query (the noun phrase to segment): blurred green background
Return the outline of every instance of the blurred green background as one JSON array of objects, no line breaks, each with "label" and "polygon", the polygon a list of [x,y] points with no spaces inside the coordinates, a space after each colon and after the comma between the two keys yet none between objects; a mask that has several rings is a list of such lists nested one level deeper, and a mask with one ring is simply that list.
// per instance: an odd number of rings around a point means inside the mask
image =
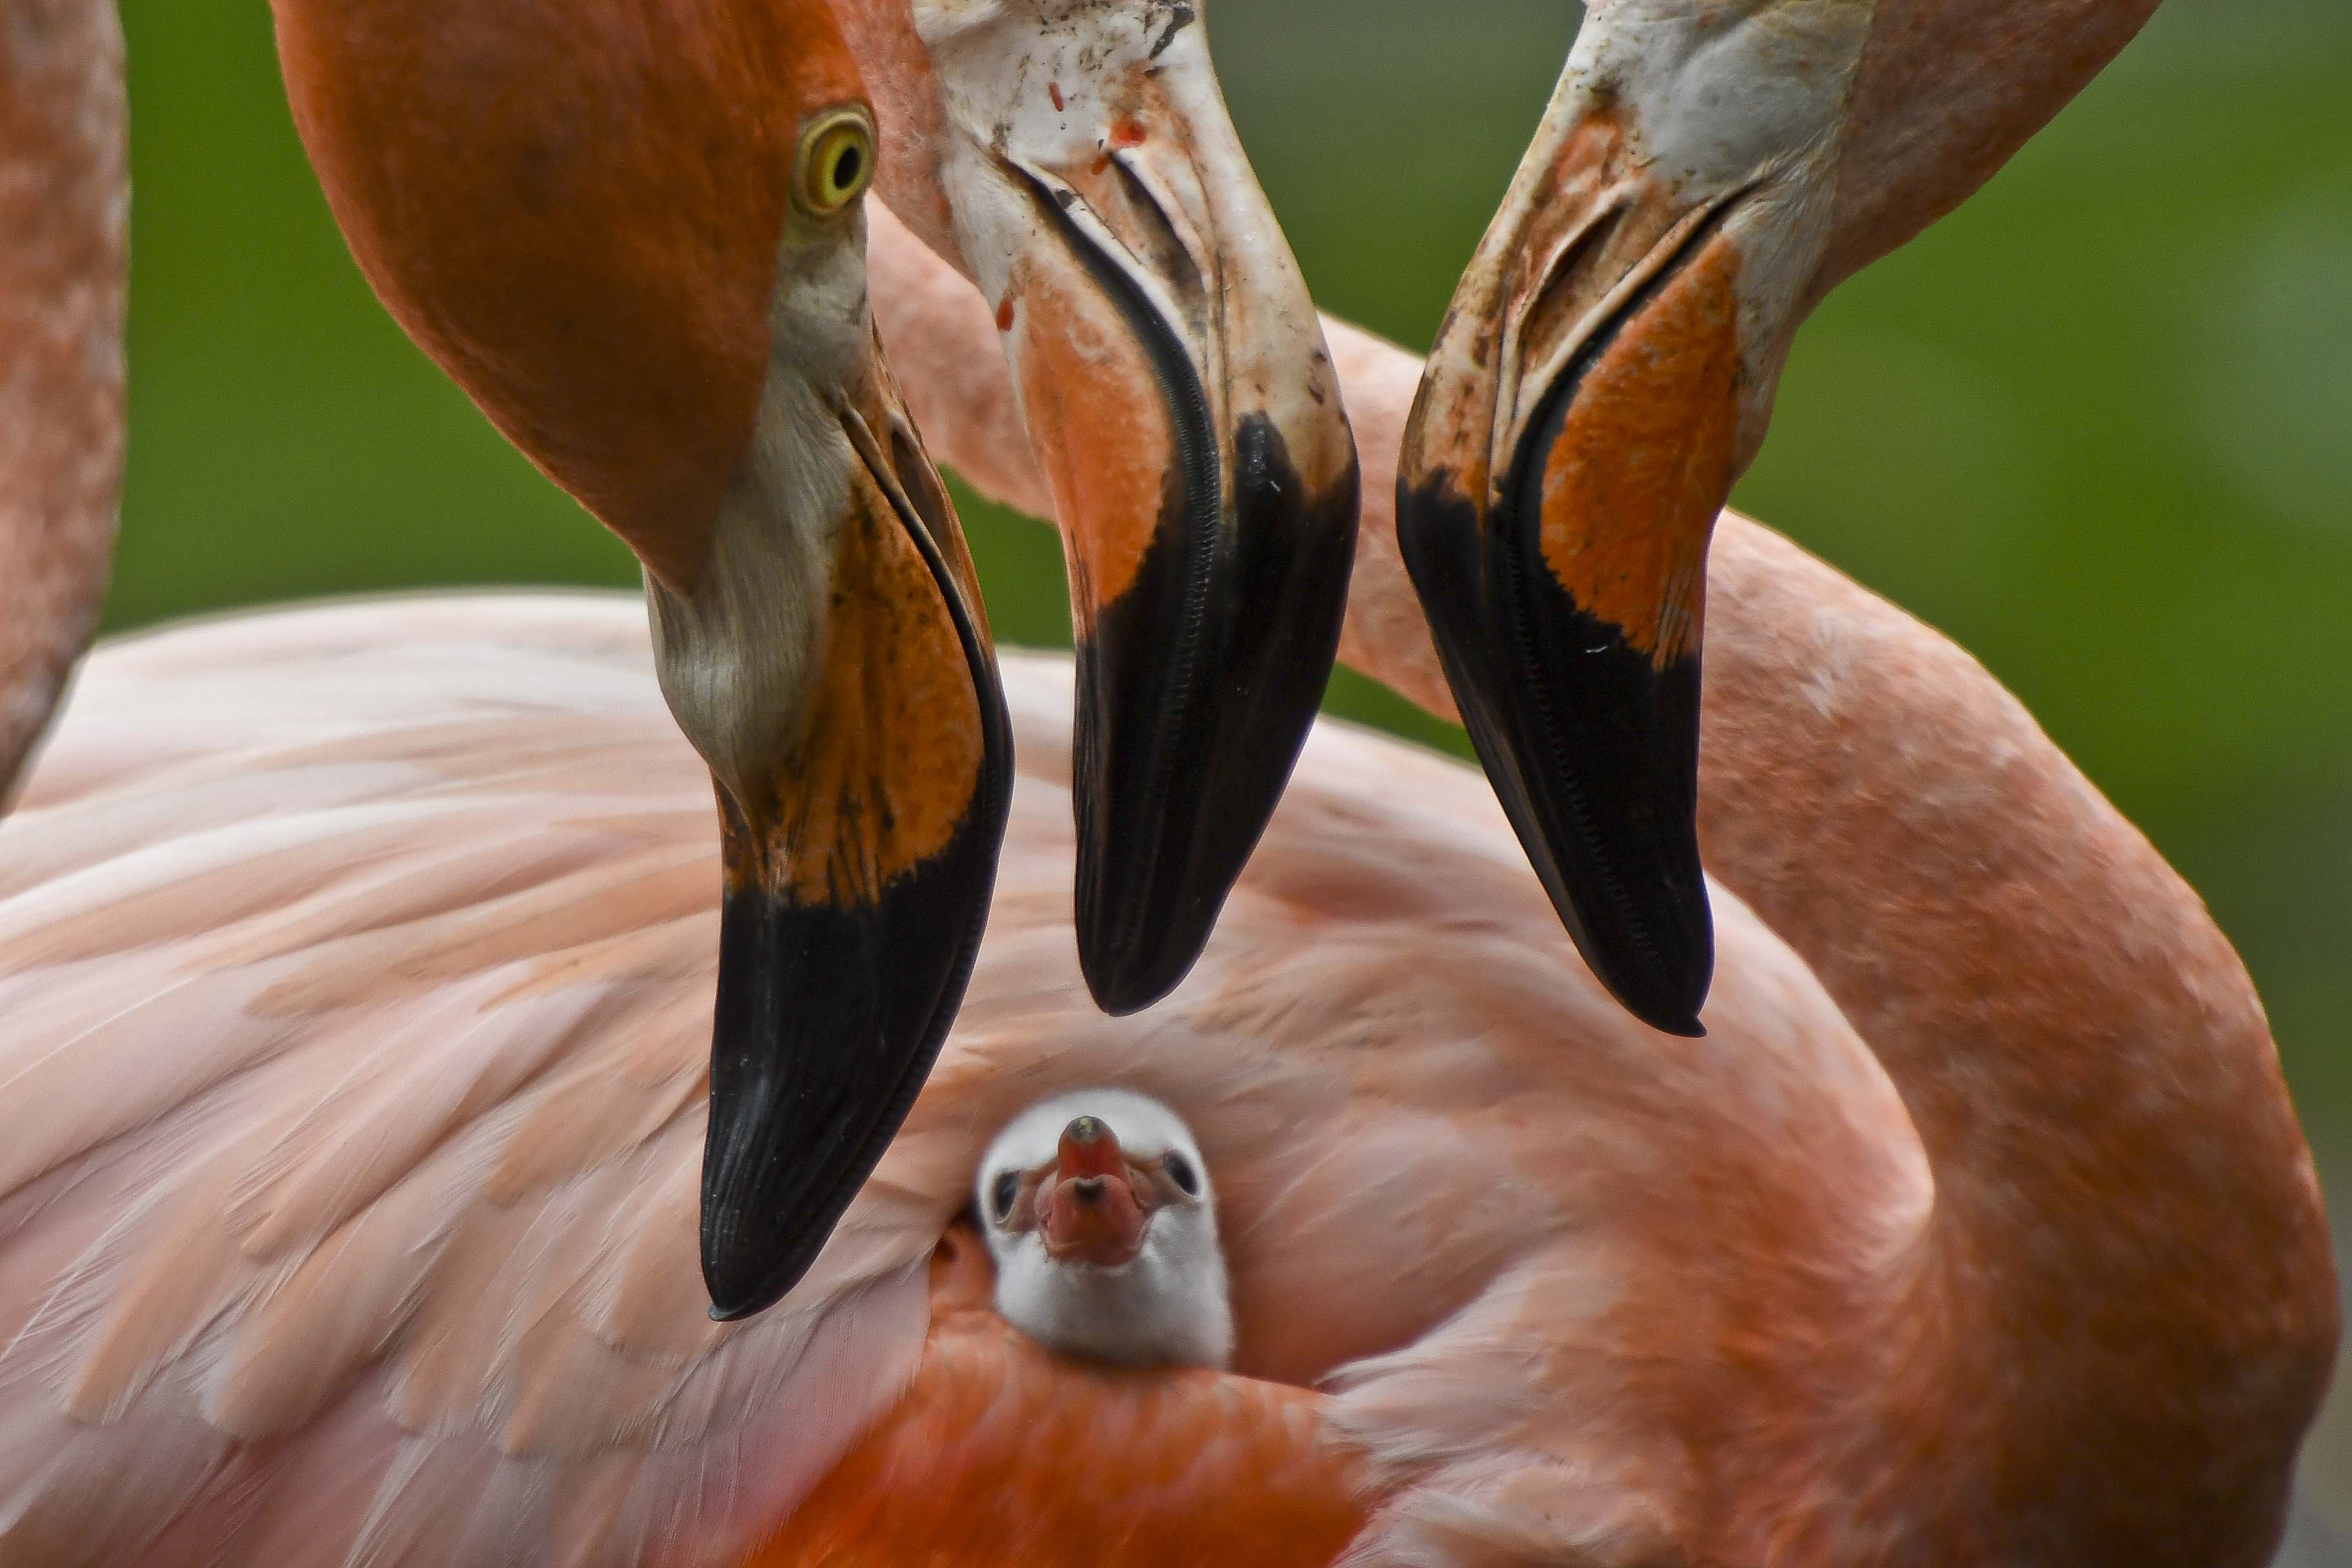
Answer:
[{"label": "blurred green background", "polygon": [[[1976,651],[2202,892],[2260,981],[2313,1140],[2338,1194],[2352,1194],[2352,973],[2343,946],[2352,929],[2352,6],[2340,0],[2168,0],[2145,35],[1990,186],[1928,235],[1841,289],[1799,338],[1771,438],[1736,500]],[[136,184],[131,459],[110,628],[214,607],[381,587],[502,582],[635,583],[630,559],[500,441],[383,316],[348,261],[290,132],[264,5],[128,0]],[[1564,0],[1217,0],[1209,20],[1234,116],[1320,301],[1407,344],[1424,346],[1559,70],[1578,12]],[[962,497],[997,627],[1012,642],[1066,641],[1059,563],[1049,531]],[[2352,1417],[2341,1399],[2306,1456],[2306,1500],[2352,1527]],[[1411,711],[1362,682],[1342,679],[1335,707],[1410,727]]]}]

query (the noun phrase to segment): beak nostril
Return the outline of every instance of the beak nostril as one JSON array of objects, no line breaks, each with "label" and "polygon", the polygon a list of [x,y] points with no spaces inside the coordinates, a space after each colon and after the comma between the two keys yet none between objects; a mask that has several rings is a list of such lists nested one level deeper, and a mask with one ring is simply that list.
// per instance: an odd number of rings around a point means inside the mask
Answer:
[{"label": "beak nostril", "polygon": [[1099,1176],[1090,1176],[1075,1180],[1071,1184],[1074,1194],[1079,1202],[1090,1205],[1099,1203],[1107,1191],[1107,1178]]}]

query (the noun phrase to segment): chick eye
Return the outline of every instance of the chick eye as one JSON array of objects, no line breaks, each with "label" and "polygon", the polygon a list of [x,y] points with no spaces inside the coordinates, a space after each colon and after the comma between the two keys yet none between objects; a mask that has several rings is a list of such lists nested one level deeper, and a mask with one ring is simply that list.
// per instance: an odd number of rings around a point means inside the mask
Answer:
[{"label": "chick eye", "polygon": [[1019,1175],[1013,1172],[1006,1172],[998,1175],[992,1184],[990,1200],[992,1218],[1001,1224],[1009,1218],[1019,1193]]},{"label": "chick eye", "polygon": [[1171,1152],[1164,1160],[1163,1168],[1170,1178],[1186,1196],[1199,1195],[1199,1178],[1191,1163],[1180,1152]]},{"label": "chick eye", "polygon": [[872,122],[863,108],[846,107],[826,112],[811,123],[803,134],[796,160],[793,187],[796,202],[814,217],[829,217],[840,212],[865,191],[874,174],[876,159]]}]

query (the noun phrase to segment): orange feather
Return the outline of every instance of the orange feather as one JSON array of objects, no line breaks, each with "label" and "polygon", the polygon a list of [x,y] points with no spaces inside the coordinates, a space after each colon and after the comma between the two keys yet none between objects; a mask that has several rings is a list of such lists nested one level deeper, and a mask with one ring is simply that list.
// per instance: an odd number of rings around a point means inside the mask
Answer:
[{"label": "orange feather", "polygon": [[1173,1373],[1104,1368],[1053,1355],[1006,1325],[990,1304],[990,1263],[977,1237],[961,1226],[943,1238],[931,1268],[931,1328],[919,1371],[906,1395],[845,1456],[746,1568],[996,1568],[1097,1563],[1126,1568],[1317,1568],[1334,1560],[1369,1516],[1360,1457],[1326,1426],[1326,1397],[1297,1387],[1195,1369]]}]

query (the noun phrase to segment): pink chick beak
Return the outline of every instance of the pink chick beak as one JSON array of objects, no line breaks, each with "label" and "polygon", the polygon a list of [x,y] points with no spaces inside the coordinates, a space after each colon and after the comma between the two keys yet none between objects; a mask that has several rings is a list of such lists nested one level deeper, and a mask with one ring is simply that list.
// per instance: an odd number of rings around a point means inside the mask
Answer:
[{"label": "pink chick beak", "polygon": [[1112,1268],[1130,1262],[1139,1252],[1150,1213],[1139,1197],[1119,1142],[1108,1127],[1094,1117],[1080,1116],[1068,1124],[1060,1140],[1056,1169],[1039,1199],[1039,1226],[1048,1256],[1055,1262]]}]

